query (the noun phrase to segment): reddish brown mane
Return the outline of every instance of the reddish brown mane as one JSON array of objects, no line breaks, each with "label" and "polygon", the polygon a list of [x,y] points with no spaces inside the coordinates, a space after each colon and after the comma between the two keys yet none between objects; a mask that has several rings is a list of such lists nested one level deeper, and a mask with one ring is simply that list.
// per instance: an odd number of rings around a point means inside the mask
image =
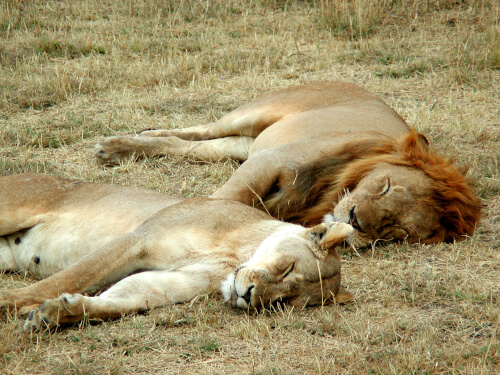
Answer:
[{"label": "reddish brown mane", "polygon": [[399,152],[406,165],[421,170],[431,179],[433,187],[432,204],[440,213],[442,227],[433,237],[425,241],[429,243],[443,241],[447,242],[460,239],[465,235],[473,232],[476,224],[481,215],[481,206],[480,201],[473,193],[463,173],[450,161],[430,150],[419,141],[416,132],[414,130],[401,142]]},{"label": "reddish brown mane", "polygon": [[[412,129],[409,134],[398,140],[383,138],[367,139],[353,142],[345,147],[340,156],[326,157],[317,163],[303,166],[297,172],[283,177],[280,196],[273,196],[266,200],[266,208],[271,209],[271,213],[288,221],[298,222],[309,226],[321,222],[324,215],[332,211],[334,204],[345,190],[353,190],[360,180],[382,162],[419,169],[431,179],[433,190],[429,204],[436,208],[441,218],[441,226],[432,237],[422,241],[426,243],[457,240],[474,231],[476,223],[480,217],[480,201],[473,193],[465,177],[453,163],[429,149],[426,140]],[[289,203],[286,207],[276,205],[278,201]],[[296,181],[294,185],[289,182]]]},{"label": "reddish brown mane", "polygon": [[[358,165],[352,170],[360,171],[365,163],[375,157],[395,153],[397,148],[397,142],[392,138],[377,133],[372,136],[353,141],[345,145],[342,150],[338,151],[333,155],[325,153],[323,158],[297,168],[291,165],[288,173],[284,173],[280,178],[277,188],[277,192],[266,197],[265,202],[266,209],[272,216],[277,217],[286,221],[299,223],[308,226],[313,226],[322,222],[324,215],[332,211],[334,203],[338,201],[339,194],[343,193],[345,187],[349,187],[341,177],[350,165]],[[355,179],[354,187],[359,179],[373,168],[368,168],[358,179],[354,178],[355,172],[348,175]],[[365,161],[358,166],[359,160]]]}]

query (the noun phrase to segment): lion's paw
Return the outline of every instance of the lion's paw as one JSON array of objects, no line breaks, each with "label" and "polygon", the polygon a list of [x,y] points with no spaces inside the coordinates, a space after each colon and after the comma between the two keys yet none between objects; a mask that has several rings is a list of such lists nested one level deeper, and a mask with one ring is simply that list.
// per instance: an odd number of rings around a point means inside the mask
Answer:
[{"label": "lion's paw", "polygon": [[115,137],[109,137],[95,145],[94,150],[94,154],[97,160],[100,164],[110,166],[119,164],[120,162],[134,154],[135,149],[134,144],[134,137],[120,136]]},{"label": "lion's paw", "polygon": [[23,327],[24,331],[29,331],[55,327],[62,323],[76,322],[82,319],[84,315],[83,296],[78,294],[72,294],[65,293],[57,298],[45,301],[39,308],[30,311]]}]

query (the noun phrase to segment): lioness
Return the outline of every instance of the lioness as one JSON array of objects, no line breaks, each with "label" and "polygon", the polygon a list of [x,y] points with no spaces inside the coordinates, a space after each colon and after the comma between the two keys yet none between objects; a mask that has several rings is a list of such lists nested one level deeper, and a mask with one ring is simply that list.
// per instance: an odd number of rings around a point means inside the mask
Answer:
[{"label": "lioness", "polygon": [[97,159],[104,164],[115,164],[127,156],[188,155],[205,160],[232,158],[244,162],[228,182],[215,192],[211,197],[228,199],[260,207],[275,217],[308,226],[316,225],[326,218],[352,224],[355,230],[348,240],[355,246],[364,247],[377,240],[404,240],[428,243],[459,240],[473,231],[480,216],[480,203],[469,187],[463,174],[450,162],[429,149],[427,139],[410,128],[397,113],[374,95],[353,84],[340,82],[310,84],[278,91],[244,105],[211,124],[182,129],[144,131],[137,137],[110,137],[95,146]]},{"label": "lioness", "polygon": [[[0,271],[26,271],[36,277],[47,278],[24,288],[0,292],[0,307],[16,308],[20,314],[30,312],[24,328],[29,329],[79,321],[85,316],[92,318],[113,318],[123,314],[191,300],[197,295],[221,289],[225,299],[239,308],[257,307],[281,300],[297,307],[319,304],[333,300],[344,302],[353,297],[340,286],[340,260],[335,247],[353,231],[350,225],[339,223],[331,225],[321,224],[309,229],[293,224],[281,222],[258,210],[237,202],[204,198],[185,200],[150,191],[113,185],[75,182],[36,173],[0,177]],[[113,282],[118,282],[102,294],[92,297],[72,293],[98,289]]]}]

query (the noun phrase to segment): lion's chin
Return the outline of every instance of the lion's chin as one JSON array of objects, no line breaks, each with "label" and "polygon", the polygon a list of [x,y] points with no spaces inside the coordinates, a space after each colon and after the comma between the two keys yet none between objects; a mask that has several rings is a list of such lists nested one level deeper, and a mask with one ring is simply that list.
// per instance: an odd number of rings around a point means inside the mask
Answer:
[{"label": "lion's chin", "polygon": [[324,215],[323,219],[323,223],[327,224],[331,224],[330,223],[338,221],[339,220],[335,220],[335,218],[333,214],[328,214]]}]

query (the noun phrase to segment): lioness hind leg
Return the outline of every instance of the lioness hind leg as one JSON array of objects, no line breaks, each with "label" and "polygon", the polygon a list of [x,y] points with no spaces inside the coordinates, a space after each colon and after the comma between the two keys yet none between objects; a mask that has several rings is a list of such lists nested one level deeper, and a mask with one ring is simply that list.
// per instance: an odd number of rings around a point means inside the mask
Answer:
[{"label": "lioness hind leg", "polygon": [[177,137],[134,137],[120,136],[107,138],[102,141],[95,146],[95,155],[99,163],[106,165],[116,165],[121,161],[133,155],[140,157],[150,157],[167,155],[186,156],[192,156],[199,160],[208,161],[216,161],[226,159],[234,159],[240,161],[246,161],[250,148],[255,138],[247,137],[229,137],[204,141],[189,141],[181,139]]},{"label": "lioness hind leg", "polygon": [[51,299],[45,302],[38,308],[31,311],[23,326],[25,330],[49,328],[61,324],[76,323],[87,317],[91,319],[111,319],[130,313],[138,312],[171,304],[189,301],[199,294],[211,292],[212,287],[209,281],[210,271],[199,274],[199,272],[184,271],[149,271],[135,274],[124,279],[99,296],[89,297],[78,294],[63,294],[57,298]]}]

